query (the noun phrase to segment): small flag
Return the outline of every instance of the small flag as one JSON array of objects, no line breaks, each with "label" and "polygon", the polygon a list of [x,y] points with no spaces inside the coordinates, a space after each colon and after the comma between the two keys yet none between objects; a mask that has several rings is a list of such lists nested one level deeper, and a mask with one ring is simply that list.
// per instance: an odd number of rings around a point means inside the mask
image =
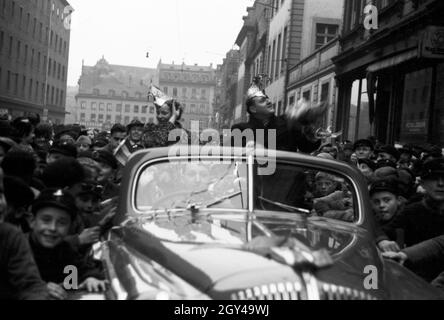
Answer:
[{"label": "small flag", "polygon": [[119,145],[114,153],[114,155],[119,163],[122,165],[120,166],[125,166],[128,161],[128,160],[131,155],[130,148],[129,150],[128,145],[129,141],[127,137],[126,139],[122,141],[120,145]]}]

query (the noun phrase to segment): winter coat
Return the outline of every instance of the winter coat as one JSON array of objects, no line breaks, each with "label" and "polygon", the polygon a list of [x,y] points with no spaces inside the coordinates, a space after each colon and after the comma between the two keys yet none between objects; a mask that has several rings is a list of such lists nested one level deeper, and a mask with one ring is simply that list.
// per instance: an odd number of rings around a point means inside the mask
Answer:
[{"label": "winter coat", "polygon": [[14,300],[19,299],[40,300],[49,299],[49,294],[46,287],[46,283],[42,279],[25,235],[15,227],[6,223],[0,223],[0,300]]}]

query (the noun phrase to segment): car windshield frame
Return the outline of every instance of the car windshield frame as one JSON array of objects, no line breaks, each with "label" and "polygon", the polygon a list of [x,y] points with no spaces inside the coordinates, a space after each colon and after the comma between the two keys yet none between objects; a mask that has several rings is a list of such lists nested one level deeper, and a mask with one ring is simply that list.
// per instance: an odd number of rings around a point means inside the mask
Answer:
[{"label": "car windshield frame", "polygon": [[[138,216],[155,215],[161,213],[168,213],[168,214],[190,210],[190,208],[181,208],[155,209],[144,211],[137,207],[137,190],[141,174],[149,167],[160,163],[175,162],[190,162],[194,161],[199,162],[226,161],[237,162],[248,163],[249,155],[219,155],[215,156],[207,155],[199,155],[177,156],[172,159],[166,156],[150,159],[145,161],[138,167],[132,180],[130,192],[130,204],[132,211]],[[363,225],[365,218],[364,207],[362,196],[359,190],[358,182],[353,179],[350,175],[337,169],[309,162],[301,161],[297,159],[280,159],[279,157],[274,160],[278,164],[303,167],[304,169],[317,171],[322,170],[328,173],[340,176],[353,190],[352,194],[354,206],[354,220],[351,222],[328,218],[321,218],[332,221],[340,221],[341,223],[350,224],[354,226],[359,226]],[[273,210],[262,210],[254,206],[254,202],[250,193],[248,201],[249,205],[247,209],[225,208],[220,208],[214,207],[208,208],[202,207],[197,209],[208,211],[220,214],[225,212],[241,214],[249,213],[254,216],[254,212],[277,212],[285,214],[295,214],[290,212],[277,211]],[[256,158],[260,161],[269,161],[267,156],[253,155],[253,165]]]}]

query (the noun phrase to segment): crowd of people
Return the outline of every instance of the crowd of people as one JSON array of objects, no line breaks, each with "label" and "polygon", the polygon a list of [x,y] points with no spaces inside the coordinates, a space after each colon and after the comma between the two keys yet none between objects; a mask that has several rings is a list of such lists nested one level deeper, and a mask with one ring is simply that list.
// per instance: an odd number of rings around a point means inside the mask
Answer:
[{"label": "crowd of people", "polygon": [[402,263],[418,275],[438,287],[444,289],[444,162],[443,151],[439,146],[407,144],[400,148],[390,145],[378,143],[374,137],[353,142],[347,141],[339,144],[329,143],[323,145],[313,154],[320,157],[333,160],[344,161],[358,168],[368,184],[372,209],[377,225],[376,241],[384,256]]},{"label": "crowd of people", "polygon": [[[101,132],[74,125],[54,127],[50,124],[41,122],[38,116],[20,117],[13,120],[0,120],[0,299],[67,299],[65,266],[76,266],[79,276],[78,287],[93,292],[104,291],[107,284],[101,263],[92,257],[92,248],[111,221],[119,194],[119,185],[126,156],[142,149],[167,146],[178,141],[169,141],[168,134],[181,126],[179,121],[183,111],[179,103],[167,97],[156,88],[152,89],[157,112],[157,124],[145,124],[136,120],[125,126],[116,123],[109,132]],[[288,119],[274,117],[270,102],[261,89],[253,88],[247,101],[250,121],[235,128],[277,128],[277,148],[290,151],[300,151],[328,159],[346,162],[360,170],[368,183],[373,211],[378,223],[376,243],[387,258],[395,259],[437,286],[442,286],[442,279],[439,275],[444,269],[444,161],[441,147],[408,145],[398,149],[390,145],[382,145],[372,138],[352,142],[324,143],[311,132],[300,128],[295,131],[287,125]],[[318,176],[315,181],[328,180],[328,176]]]},{"label": "crowd of people", "polygon": [[0,120],[0,299],[68,299],[65,268],[69,266],[75,267],[78,274],[77,284],[68,284],[68,288],[84,289],[90,292],[99,292],[105,290],[107,284],[101,263],[93,258],[93,246],[110,224],[115,211],[118,198],[121,175],[126,159],[119,162],[119,151],[124,150],[130,154],[144,148],[163,147],[171,144],[168,140],[168,133],[175,128],[181,127],[179,121],[182,111],[179,104],[170,99],[163,99],[160,91],[156,94],[157,123],[146,125],[136,120],[125,126],[115,123],[110,132],[86,129],[78,125],[54,126],[41,122],[39,116],[19,117],[11,121],[7,119]]}]

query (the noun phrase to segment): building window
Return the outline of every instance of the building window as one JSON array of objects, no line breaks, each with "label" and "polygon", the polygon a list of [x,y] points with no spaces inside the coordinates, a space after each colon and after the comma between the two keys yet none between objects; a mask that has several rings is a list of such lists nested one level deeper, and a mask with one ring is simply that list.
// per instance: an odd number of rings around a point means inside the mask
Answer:
[{"label": "building window", "polygon": [[122,104],[117,104],[116,107],[116,112],[121,113],[122,111]]},{"label": "building window", "polygon": [[154,123],[154,119],[153,118],[149,118],[149,123]]},{"label": "building window", "polygon": [[200,113],[205,113],[205,106],[206,105],[202,104],[200,106]]},{"label": "building window", "polygon": [[86,102],[82,101],[81,104],[81,110],[86,110]]},{"label": "building window", "polygon": [[302,95],[305,100],[311,102],[311,90],[308,90],[302,93],[304,94]]},{"label": "building window", "polygon": [[165,94],[168,94],[168,87],[164,87],[163,91],[164,91]]},{"label": "building window", "polygon": [[34,97],[35,101],[40,101],[37,99],[39,99],[38,95],[39,89],[40,84],[39,81],[37,81],[35,86],[35,90]]},{"label": "building window", "polygon": [[17,62],[20,58],[21,50],[21,41],[17,41],[16,56]]},{"label": "building window", "polygon": [[115,120],[116,123],[121,123],[122,119],[123,118],[119,115],[116,115]]},{"label": "building window", "polygon": [[128,125],[130,121],[130,117],[129,116],[125,116],[124,119],[124,124],[127,125]]},{"label": "building window", "polygon": [[109,96],[114,97],[115,95],[115,90],[109,90],[108,93]]},{"label": "building window", "polygon": [[92,102],[91,105],[91,110],[96,111],[97,110],[97,106],[96,102]]},{"label": "building window", "polygon": [[96,120],[96,114],[91,114],[90,120],[91,122],[95,122]]},{"label": "building window", "polygon": [[155,108],[152,106],[151,105],[149,112],[150,114],[154,114],[155,112]]},{"label": "building window", "polygon": [[325,83],[324,83],[321,88],[321,102],[328,102],[329,98],[329,90],[330,86],[329,82]]},{"label": "building window", "polygon": [[80,116],[80,121],[85,122],[86,117],[85,113],[81,113]]},{"label": "building window", "polygon": [[197,92],[195,88],[193,88],[192,91],[192,97],[190,98],[195,99],[196,99],[196,96]]},{"label": "building window", "polygon": [[196,105],[195,104],[191,104],[191,107],[190,112],[193,113],[197,113],[196,110]]},{"label": "building window", "polygon": [[173,88],[173,97],[177,97],[178,92],[177,88]]},{"label": "building window", "polygon": [[146,117],[142,117],[141,120],[142,123],[146,123]]},{"label": "building window", "polygon": [[182,88],[182,97],[185,98],[187,97],[187,88]]},{"label": "building window", "polygon": [[107,110],[108,112],[112,112],[112,105],[113,104],[109,103],[107,105]]},{"label": "building window", "polygon": [[338,35],[339,27],[338,25],[330,24],[323,24],[320,23],[316,24],[316,37],[315,50],[320,48],[324,45],[331,41]]},{"label": "building window", "polygon": [[125,113],[130,113],[131,111],[131,106],[128,104],[126,104],[125,107]]},{"label": "building window", "polygon": [[23,62],[24,60],[24,65],[28,64],[27,63],[28,53],[28,45],[25,45],[24,57]]},{"label": "building window", "polygon": [[105,110],[105,104],[104,103],[100,103],[99,106],[99,111],[104,112]]},{"label": "building window", "polygon": [[146,114],[147,112],[148,106],[142,106],[142,112],[141,110],[142,114]]},{"label": "building window", "polygon": [[98,118],[98,122],[101,123],[103,123],[104,117],[104,115],[103,114],[99,114]]},{"label": "building window", "polygon": [[136,105],[134,107],[134,113],[139,113],[139,107],[140,106]]},{"label": "building window", "polygon": [[277,47],[276,60],[275,74],[274,77],[276,79],[278,79],[280,75],[280,64],[281,46],[281,34],[279,34],[278,37]]},{"label": "building window", "polygon": [[29,79],[28,94],[28,99],[32,100],[30,99],[32,99],[33,85],[33,79]]},{"label": "building window", "polygon": [[106,115],[106,120],[107,122],[111,122],[111,115]]},{"label": "building window", "polygon": [[270,75],[273,82],[274,80],[274,75],[275,69],[274,69],[276,57],[275,55],[276,51],[276,40],[273,40],[272,48],[272,52],[271,67],[271,71]]}]

